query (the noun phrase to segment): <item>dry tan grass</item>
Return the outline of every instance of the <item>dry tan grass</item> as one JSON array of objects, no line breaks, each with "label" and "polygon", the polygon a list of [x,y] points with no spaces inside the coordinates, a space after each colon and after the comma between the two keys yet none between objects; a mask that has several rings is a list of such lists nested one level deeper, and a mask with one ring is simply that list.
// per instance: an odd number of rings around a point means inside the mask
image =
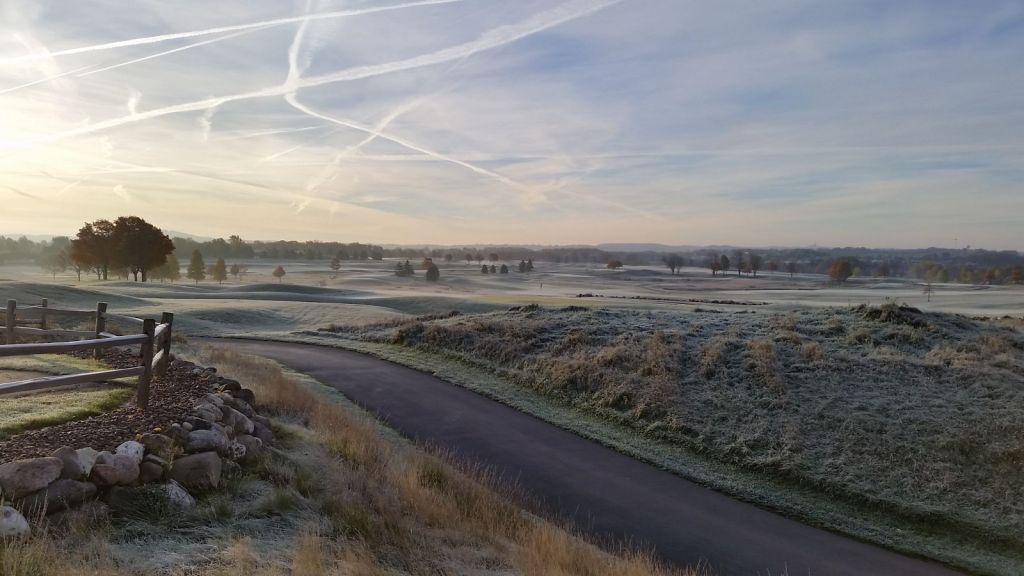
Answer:
[{"label": "dry tan grass", "polygon": [[405,526],[409,520],[453,537],[504,552],[506,561],[520,574],[609,575],[658,575],[679,574],[662,567],[647,553],[628,551],[613,555],[549,522],[525,512],[515,503],[517,499],[484,472],[454,465],[447,458],[396,445],[380,435],[377,422],[327,400],[287,375],[275,363],[217,348],[210,353],[210,362],[253,387],[261,404],[279,414],[302,418],[329,450],[362,472],[362,482],[348,482],[360,499],[346,499],[342,496],[326,498],[326,511],[344,525],[357,527],[349,535],[359,546],[326,547],[322,538],[309,534],[296,545],[293,563],[302,562],[303,571],[293,573],[326,574],[336,561],[355,562],[359,569],[349,573],[373,575],[385,573],[380,557],[383,551],[396,548],[409,557],[422,556],[425,550],[422,534]]},{"label": "dry tan grass", "polygon": [[782,392],[784,387],[780,376],[775,345],[772,340],[765,338],[757,338],[748,341],[747,346],[755,373],[760,381],[775,392]]},{"label": "dry tan grass", "polygon": [[700,369],[700,373],[706,378],[712,378],[723,364],[725,350],[732,340],[721,337],[715,337],[710,340],[701,346],[699,363]]}]

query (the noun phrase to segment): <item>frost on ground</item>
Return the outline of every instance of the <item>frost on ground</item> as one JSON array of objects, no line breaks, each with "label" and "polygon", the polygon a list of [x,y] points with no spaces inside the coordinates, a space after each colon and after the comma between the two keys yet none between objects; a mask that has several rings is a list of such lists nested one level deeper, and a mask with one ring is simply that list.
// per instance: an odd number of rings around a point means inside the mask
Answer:
[{"label": "frost on ground", "polygon": [[1024,539],[1024,342],[1019,321],[980,320],[891,305],[783,312],[632,312],[570,307],[556,310],[527,306],[488,314],[435,316],[332,329],[340,337],[408,346],[457,359],[583,411],[619,422],[646,436],[676,443],[711,458],[799,483],[921,523],[937,525],[1010,543]]}]

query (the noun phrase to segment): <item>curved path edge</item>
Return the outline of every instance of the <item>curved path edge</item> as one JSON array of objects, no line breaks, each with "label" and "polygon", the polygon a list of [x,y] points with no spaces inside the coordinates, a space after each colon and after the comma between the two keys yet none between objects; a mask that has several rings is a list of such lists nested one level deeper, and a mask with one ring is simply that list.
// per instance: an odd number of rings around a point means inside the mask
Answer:
[{"label": "curved path edge", "polygon": [[732,498],[645,463],[511,407],[431,375],[358,352],[310,344],[253,340],[210,338],[207,342],[270,358],[334,388],[408,438],[450,451],[455,456],[493,469],[500,477],[514,482],[550,513],[566,518],[599,539],[613,539],[652,549],[659,558],[681,566],[703,564],[717,574],[863,575],[951,575],[960,573],[929,561],[908,557],[852,538],[810,526]]}]

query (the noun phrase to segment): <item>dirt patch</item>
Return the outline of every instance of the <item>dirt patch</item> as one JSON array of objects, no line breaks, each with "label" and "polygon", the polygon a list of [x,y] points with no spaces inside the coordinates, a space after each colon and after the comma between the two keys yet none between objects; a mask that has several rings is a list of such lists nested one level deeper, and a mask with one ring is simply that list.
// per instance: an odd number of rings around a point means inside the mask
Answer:
[{"label": "dirt patch", "polygon": [[[164,378],[155,378],[151,386],[150,408],[144,412],[132,401],[103,414],[16,435],[0,443],[0,462],[47,455],[57,448],[64,446],[75,448],[89,446],[99,449],[113,450],[117,445],[139,433],[151,431],[155,428],[165,428],[181,419],[194,404],[196,399],[213,390],[208,373],[172,362]],[[113,368],[125,368],[139,365],[137,355],[123,350],[106,351],[103,361]]]}]

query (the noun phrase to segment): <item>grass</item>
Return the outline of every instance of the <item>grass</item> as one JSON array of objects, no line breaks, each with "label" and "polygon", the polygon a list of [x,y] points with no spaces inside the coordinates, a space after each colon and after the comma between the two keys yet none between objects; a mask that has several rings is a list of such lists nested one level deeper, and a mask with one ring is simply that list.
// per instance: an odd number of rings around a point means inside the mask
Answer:
[{"label": "grass", "polygon": [[[926,314],[892,305],[885,307],[792,312],[785,314],[700,314],[536,309],[406,322],[338,331],[333,343],[368,351],[442,375],[544,418],[715,487],[818,524],[913,553],[922,554],[986,573],[1017,574],[1024,565],[1024,481],[1017,438],[1024,432],[1024,338],[1012,327],[950,315]],[[850,333],[866,333],[851,343]]]},{"label": "grass", "polygon": [[[113,385],[100,388],[82,388],[30,394],[19,396],[0,396],[0,441],[21,432],[94,416],[119,406],[130,399],[134,392],[132,379],[114,380]],[[28,357],[12,357],[0,359],[0,375],[4,375],[3,382],[31,378],[45,374],[69,374],[107,369],[105,365],[95,360],[65,355],[41,355]]]},{"label": "grass", "polygon": [[693,574],[662,568],[647,555],[627,549],[606,551],[519,507],[516,495],[494,482],[487,473],[451,462],[443,455],[421,451],[349,403],[341,395],[307,377],[283,371],[276,363],[213,348],[206,357],[224,374],[238,379],[255,390],[262,411],[272,414],[279,441],[240,476],[229,480],[222,490],[204,496],[193,511],[174,513],[147,492],[137,499],[144,509],[127,515],[91,516],[87,508],[72,513],[68,524],[41,531],[28,540],[0,542],[0,574],[48,576],[69,573],[108,576],[151,573],[223,576],[439,574],[542,575],[556,574],[570,576]]}]

